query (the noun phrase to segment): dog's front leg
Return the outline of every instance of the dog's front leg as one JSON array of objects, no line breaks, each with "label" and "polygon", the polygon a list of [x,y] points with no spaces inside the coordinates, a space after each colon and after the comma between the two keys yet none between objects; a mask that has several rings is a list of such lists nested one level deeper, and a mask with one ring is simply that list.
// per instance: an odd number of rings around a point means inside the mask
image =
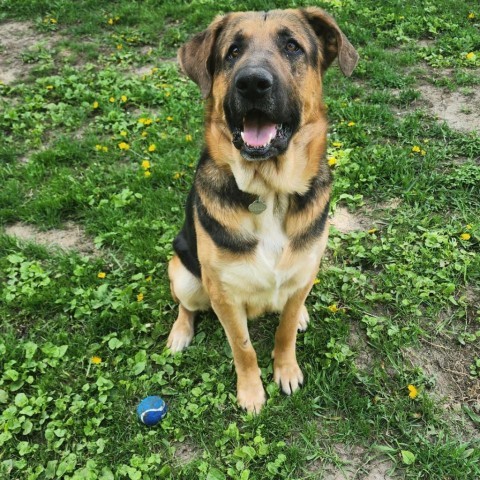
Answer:
[{"label": "dog's front leg", "polygon": [[296,337],[298,327],[306,313],[304,302],[311,288],[311,283],[299,290],[292,295],[286,303],[282,312],[279,325],[276,332],[275,339],[275,344],[273,353],[274,361],[274,380],[282,389],[288,395],[296,391],[303,382],[303,374],[297,363],[296,356]]},{"label": "dog's front leg", "polygon": [[232,303],[221,298],[211,298],[212,307],[219,319],[223,327],[232,350],[237,377],[237,395],[238,403],[249,412],[259,413],[265,402],[265,394],[260,375],[260,371],[258,366],[256,353],[251,343],[247,323],[247,317],[245,308],[240,305]]}]

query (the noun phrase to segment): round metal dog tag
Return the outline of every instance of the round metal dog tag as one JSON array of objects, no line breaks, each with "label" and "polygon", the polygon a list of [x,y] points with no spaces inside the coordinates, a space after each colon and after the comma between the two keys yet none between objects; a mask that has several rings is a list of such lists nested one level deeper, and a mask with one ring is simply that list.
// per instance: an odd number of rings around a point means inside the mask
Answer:
[{"label": "round metal dog tag", "polygon": [[260,214],[265,211],[267,207],[265,203],[263,202],[258,198],[248,206],[248,210],[253,213],[257,215]]}]

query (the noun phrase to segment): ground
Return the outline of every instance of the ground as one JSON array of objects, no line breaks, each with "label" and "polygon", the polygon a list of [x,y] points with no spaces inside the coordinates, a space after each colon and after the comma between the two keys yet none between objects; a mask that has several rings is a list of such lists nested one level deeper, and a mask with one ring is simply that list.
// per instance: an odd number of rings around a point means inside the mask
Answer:
[{"label": "ground", "polygon": [[[233,369],[223,332],[210,313],[201,317],[191,349],[173,358],[163,347],[177,308],[170,299],[165,269],[202,138],[202,105],[195,86],[179,75],[174,58],[176,48],[194,31],[199,31],[225,3],[203,2],[201,8],[151,9],[147,1],[137,12],[128,2],[119,2],[114,12],[90,3],[82,16],[64,6],[58,16],[39,0],[23,9],[6,0],[0,10],[0,128],[5,142],[1,145],[0,240],[0,315],[6,319],[0,330],[0,403],[5,407],[0,418],[0,472],[6,478],[239,478],[385,479],[404,478],[480,478],[478,432],[480,421],[480,273],[479,250],[480,121],[478,19],[475,2],[427,4],[424,11],[397,12],[387,1],[381,8],[369,2],[319,2],[337,17],[363,58],[351,80],[344,79],[333,69],[327,77],[325,90],[330,119],[329,162],[335,175],[329,249],[308,303],[313,323],[298,339],[299,359],[306,375],[305,387],[290,399],[280,394],[271,380],[270,350],[276,318],[268,316],[250,327],[270,400],[260,417],[249,417],[235,407]],[[157,429],[145,430],[134,420],[135,403],[146,394],[160,392],[170,406],[169,414]],[[415,398],[409,398],[409,385],[418,389]],[[253,0],[245,7],[260,8]]]}]

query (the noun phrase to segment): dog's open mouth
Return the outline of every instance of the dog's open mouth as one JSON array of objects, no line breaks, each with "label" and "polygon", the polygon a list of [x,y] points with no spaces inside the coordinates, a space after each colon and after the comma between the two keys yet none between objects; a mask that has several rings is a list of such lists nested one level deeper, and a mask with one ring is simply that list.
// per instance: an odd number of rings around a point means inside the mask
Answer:
[{"label": "dog's open mouth", "polygon": [[253,109],[246,114],[243,120],[243,125],[234,129],[233,134],[233,143],[237,149],[239,149],[243,157],[248,160],[264,160],[275,156],[284,151],[289,139],[291,135],[291,130],[287,124],[283,123],[276,123],[264,113],[258,110]]}]

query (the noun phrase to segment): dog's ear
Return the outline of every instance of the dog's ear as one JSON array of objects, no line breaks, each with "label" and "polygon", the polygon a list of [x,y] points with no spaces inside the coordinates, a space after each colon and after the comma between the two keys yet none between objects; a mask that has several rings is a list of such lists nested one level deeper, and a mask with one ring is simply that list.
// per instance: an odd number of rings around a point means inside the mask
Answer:
[{"label": "dog's ear", "polygon": [[311,7],[300,10],[317,35],[324,43],[324,59],[323,66],[326,70],[337,56],[340,69],[347,76],[351,75],[359,60],[359,56],[355,49],[343,33],[333,18],[322,9],[314,7]]},{"label": "dog's ear", "polygon": [[228,15],[226,16],[220,16],[216,17],[206,30],[197,34],[188,42],[179,49],[178,54],[178,58],[180,66],[184,73],[199,86],[203,97],[207,98],[211,92],[214,69],[213,61],[213,57],[216,40],[221,30],[227,21]]}]

